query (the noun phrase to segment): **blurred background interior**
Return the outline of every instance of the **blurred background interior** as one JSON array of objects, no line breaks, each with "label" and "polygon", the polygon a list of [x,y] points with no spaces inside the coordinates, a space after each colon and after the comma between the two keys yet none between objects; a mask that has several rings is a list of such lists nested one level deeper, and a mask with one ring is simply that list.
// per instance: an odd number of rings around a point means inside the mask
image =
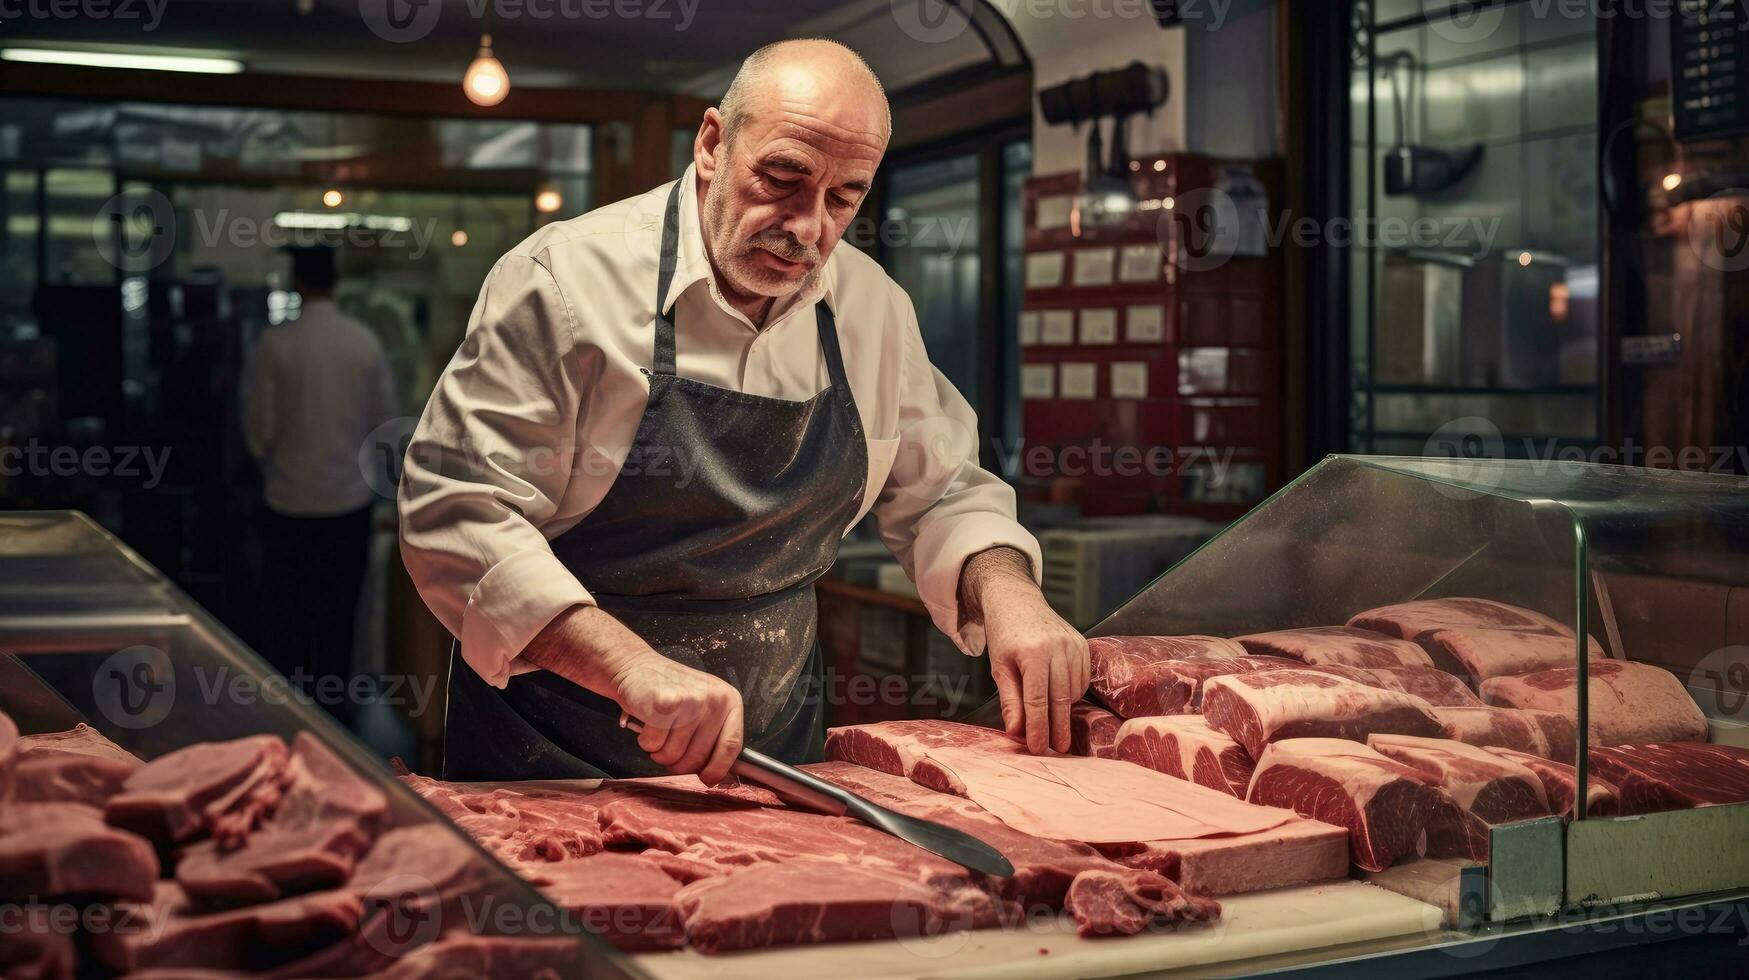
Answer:
[{"label": "blurred background interior", "polygon": [[[404,415],[414,419],[458,343],[483,278],[497,257],[536,229],[675,178],[690,160],[697,123],[749,50],[785,36],[831,36],[861,51],[884,81],[895,109],[895,139],[848,242],[876,257],[913,298],[932,359],[978,409],[986,463],[1012,481],[1046,552],[1047,595],[1076,626],[1088,626],[1248,509],[1329,453],[1607,457],[1599,450],[1744,446],[1749,440],[1749,275],[1744,39],[1683,18],[1601,18],[1566,5],[1375,0],[1259,0],[1137,4],[1128,15],[1064,17],[1052,6],[964,0],[935,20],[884,0],[722,0],[630,17],[476,17],[479,4],[437,0],[396,22],[367,0],[178,0],[149,28],[139,18],[27,16],[7,20],[0,59],[0,446],[169,450],[164,472],[12,464],[0,478],[0,509],[76,508],[92,514],[251,644],[266,622],[259,477],[242,443],[239,385],[257,340],[301,313],[281,244],[320,232],[338,236],[339,306],[373,330],[391,359]],[[822,638],[840,676],[939,675],[937,700],[840,707],[832,724],[955,712],[988,693],[988,675],[934,630],[905,578],[867,529],[858,529],[822,590]],[[385,494],[359,609],[354,670],[441,675],[448,643],[401,571]],[[353,718],[376,744],[432,764],[442,710]],[[1070,448],[1163,451],[1169,473],[1088,472]],[[496,105],[461,86],[486,30],[511,87]],[[1043,466],[1022,449],[1049,447]]]}]

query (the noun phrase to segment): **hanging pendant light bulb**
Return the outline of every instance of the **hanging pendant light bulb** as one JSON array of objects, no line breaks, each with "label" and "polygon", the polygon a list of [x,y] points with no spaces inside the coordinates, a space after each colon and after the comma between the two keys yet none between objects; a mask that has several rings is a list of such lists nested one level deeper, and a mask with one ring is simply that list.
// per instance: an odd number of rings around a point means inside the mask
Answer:
[{"label": "hanging pendant light bulb", "polygon": [[477,55],[464,74],[463,83],[464,92],[470,101],[483,107],[490,107],[501,103],[507,95],[510,87],[510,81],[503,64],[493,55],[491,34],[482,34]]}]

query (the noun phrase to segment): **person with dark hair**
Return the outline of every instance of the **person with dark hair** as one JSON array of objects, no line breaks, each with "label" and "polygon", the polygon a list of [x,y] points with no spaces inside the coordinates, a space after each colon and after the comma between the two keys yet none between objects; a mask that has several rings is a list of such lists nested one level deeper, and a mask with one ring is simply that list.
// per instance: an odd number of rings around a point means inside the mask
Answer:
[{"label": "person with dark hair", "polygon": [[313,689],[319,703],[343,718],[342,700],[331,692],[345,690],[351,675],[353,622],[367,561],[374,493],[359,464],[359,451],[371,432],[396,415],[397,399],[392,369],[379,342],[365,326],[339,310],[332,297],[338,280],[334,249],[323,246],[291,247],[293,288],[302,298],[299,318],[264,332],[253,353],[244,394],[245,441],[262,469],[266,507],[262,531],[271,622],[264,653],[294,684]]}]

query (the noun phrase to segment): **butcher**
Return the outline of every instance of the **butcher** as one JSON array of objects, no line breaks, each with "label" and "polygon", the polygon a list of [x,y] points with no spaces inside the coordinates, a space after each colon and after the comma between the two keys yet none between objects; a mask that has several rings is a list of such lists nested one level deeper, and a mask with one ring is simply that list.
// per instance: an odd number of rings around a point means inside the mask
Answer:
[{"label": "butcher", "polygon": [[407,448],[399,501],[404,562],[427,604],[460,642],[451,651],[443,769],[448,780],[504,780],[696,773],[707,785],[722,781],[743,746],[795,763],[815,758],[823,733],[823,670],[816,638],[815,582],[833,565],[841,538],[870,512],[939,627],[968,655],[986,655],[1008,728],[1034,752],[1069,749],[1069,710],[1088,684],[1087,644],[1042,598],[1039,545],[1016,521],[1013,489],[978,466],[975,413],[929,361],[910,299],[872,259],[839,243],[871,189],[891,133],[890,110],[877,77],[855,53],[833,41],[774,43],[747,58],[718,106],[704,111],[691,164],[676,182],[543,228],[499,259],[483,284],[462,344],[439,380]]}]

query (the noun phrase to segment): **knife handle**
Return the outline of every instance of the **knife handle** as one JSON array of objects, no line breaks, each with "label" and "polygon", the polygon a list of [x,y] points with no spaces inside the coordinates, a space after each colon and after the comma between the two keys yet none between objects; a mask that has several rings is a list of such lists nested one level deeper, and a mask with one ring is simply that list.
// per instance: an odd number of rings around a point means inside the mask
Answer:
[{"label": "knife handle", "polygon": [[[745,781],[767,788],[790,803],[828,815],[839,816],[848,813],[856,799],[843,789],[745,746],[731,768],[732,773]],[[619,720],[620,727],[642,733],[644,722],[622,711]]]}]

